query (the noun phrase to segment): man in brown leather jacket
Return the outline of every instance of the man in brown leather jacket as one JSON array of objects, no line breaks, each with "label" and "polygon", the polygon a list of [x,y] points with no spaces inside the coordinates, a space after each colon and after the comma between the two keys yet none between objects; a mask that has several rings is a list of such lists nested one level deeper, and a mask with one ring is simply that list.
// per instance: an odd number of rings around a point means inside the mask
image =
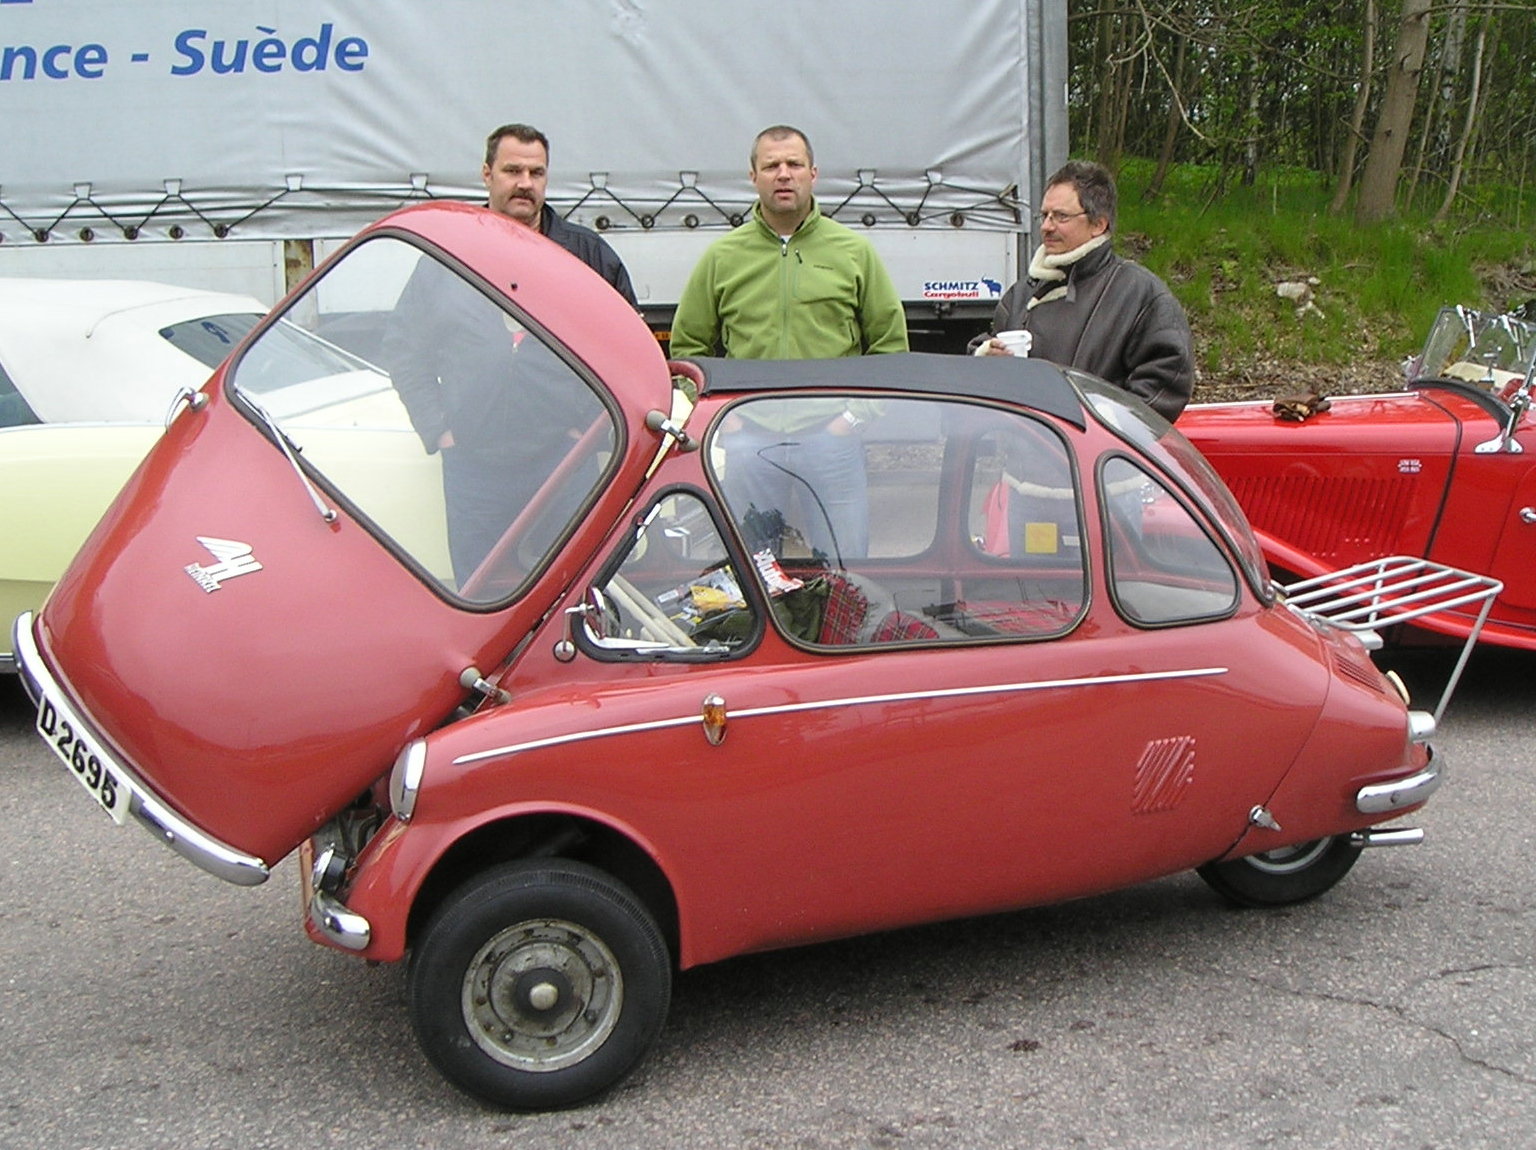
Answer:
[{"label": "man in brown leather jacket", "polygon": [[[1086,370],[1138,396],[1172,422],[1191,398],[1195,375],[1190,330],[1183,309],[1164,282],[1141,265],[1113,254],[1112,241],[1116,210],[1116,187],[1108,170],[1095,163],[1072,160],[1050,178],[1039,211],[1041,242],[1031,261],[1028,278],[1007,289],[996,310],[992,331],[1027,330],[1033,338],[1029,356]],[[989,336],[972,341],[975,354],[1009,355],[1001,341]]]}]

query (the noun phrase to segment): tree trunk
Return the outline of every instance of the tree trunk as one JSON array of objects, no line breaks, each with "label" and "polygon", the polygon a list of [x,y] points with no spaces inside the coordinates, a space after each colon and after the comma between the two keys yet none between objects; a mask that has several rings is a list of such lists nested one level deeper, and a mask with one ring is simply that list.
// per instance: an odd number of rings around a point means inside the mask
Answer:
[{"label": "tree trunk", "polygon": [[1112,0],[1101,0],[1098,15],[1100,49],[1102,53],[1099,100],[1095,115],[1095,155],[1100,162],[1113,169],[1122,148],[1123,106],[1127,98],[1125,75],[1127,69],[1122,50],[1124,37],[1123,20]]},{"label": "tree trunk", "polygon": [[1187,37],[1180,35],[1178,39],[1175,58],[1172,68],[1168,115],[1156,170],[1145,192],[1145,197],[1151,199],[1160,194],[1174,155],[1179,129],[1183,120],[1185,102],[1181,88],[1184,82]]},{"label": "tree trunk", "polygon": [[1361,181],[1355,217],[1361,223],[1373,223],[1393,216],[1396,210],[1395,195],[1405,149],[1417,101],[1417,89],[1428,41],[1430,0],[1404,0],[1403,8],[1387,84]]},{"label": "tree trunk", "polygon": [[1376,20],[1375,0],[1366,0],[1361,70],[1358,89],[1339,166],[1338,183],[1328,210],[1331,215],[1341,214],[1353,185],[1354,170],[1360,141],[1363,137],[1364,119],[1371,95],[1374,64]]},{"label": "tree trunk", "polygon": [[1466,117],[1461,135],[1457,141],[1445,198],[1434,218],[1434,222],[1441,222],[1448,216],[1460,185],[1467,148],[1477,123],[1482,91],[1481,76],[1489,22],[1492,18],[1491,11],[1484,15],[1477,34]]}]

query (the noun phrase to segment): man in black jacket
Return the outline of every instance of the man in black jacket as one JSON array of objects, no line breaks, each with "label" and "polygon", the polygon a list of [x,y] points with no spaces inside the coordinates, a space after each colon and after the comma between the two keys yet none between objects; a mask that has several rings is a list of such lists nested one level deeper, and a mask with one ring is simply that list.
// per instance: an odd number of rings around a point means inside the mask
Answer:
[{"label": "man in black jacket", "polygon": [[[444,264],[424,254],[402,292],[384,354],[395,387],[427,454],[440,454],[448,543],[455,584],[461,591],[494,550],[508,527],[548,483],[579,437],[605,416],[603,406],[589,386],[535,334]],[[546,204],[548,141],[540,131],[522,123],[499,126],[488,138],[482,174],[490,209],[545,236],[587,264],[635,307],[636,300],[626,268],[614,250],[592,230],[567,222]],[[545,501],[547,519],[575,509],[598,479],[595,466],[568,475],[560,492]]]},{"label": "man in black jacket", "polygon": [[[1028,278],[1007,289],[995,312],[992,332],[1024,330],[1032,334],[1029,356],[1086,370],[1138,396],[1172,422],[1191,398],[1195,375],[1190,330],[1183,309],[1164,282],[1141,265],[1113,254],[1112,243],[1117,197],[1112,175],[1100,164],[1072,160],[1049,179],[1039,215],[1041,242],[1031,261]],[[972,341],[975,354],[1005,355],[1011,352],[993,335]]]},{"label": "man in black jacket", "polygon": [[562,219],[545,201],[548,178],[549,143],[545,134],[530,125],[515,123],[500,126],[488,136],[482,172],[489,207],[545,235],[598,272],[633,306],[637,303],[628,273],[616,252],[595,231]]}]

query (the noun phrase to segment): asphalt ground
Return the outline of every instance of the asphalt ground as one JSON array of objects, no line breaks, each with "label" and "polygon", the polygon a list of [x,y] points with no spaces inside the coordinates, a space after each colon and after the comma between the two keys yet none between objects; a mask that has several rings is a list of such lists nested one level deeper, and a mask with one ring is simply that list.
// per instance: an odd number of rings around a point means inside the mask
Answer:
[{"label": "asphalt ground", "polygon": [[[1536,1146],[1536,933],[1533,929],[1536,655],[1484,650],[1475,659],[1435,742],[1453,774],[1417,823],[1428,831],[1422,847],[1369,851],[1341,885],[1318,901],[1272,913],[1230,910],[1191,873],[1087,901],[734,960],[679,976],[669,1023],[651,1060],[606,1100],[572,1111],[519,1116],[486,1109],[449,1088],[418,1054],[404,1011],[402,968],[370,966],[306,941],[292,859],[259,889],[232,888],[198,871],[136,829],[114,827],[31,732],[32,713],[15,681],[0,681],[0,1059],[0,1146],[44,1150],[187,1148],[774,1147],[1392,1147],[1466,1149]],[[1422,693],[1450,664],[1440,657],[1403,660],[1404,673]]]}]

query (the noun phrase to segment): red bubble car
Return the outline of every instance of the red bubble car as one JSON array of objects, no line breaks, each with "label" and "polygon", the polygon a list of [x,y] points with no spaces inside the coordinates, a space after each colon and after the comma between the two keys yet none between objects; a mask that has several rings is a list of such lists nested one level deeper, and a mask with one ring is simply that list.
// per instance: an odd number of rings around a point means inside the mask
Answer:
[{"label": "red bubble car", "polygon": [[[1407,388],[1382,394],[1191,406],[1178,418],[1179,429],[1205,454],[1243,505],[1274,575],[1283,582],[1386,556],[1409,555],[1489,575],[1504,584],[1481,631],[1482,642],[1536,651],[1536,417],[1530,412],[1536,369],[1536,326],[1526,312],[1497,315],[1450,307],[1441,310],[1421,354],[1407,364]],[[1439,636],[1462,641],[1478,625],[1481,606],[1466,606],[1426,617],[1392,638],[1423,643]]]},{"label": "red bubble car", "polygon": [[642,319],[585,266],[532,232],[483,208],[431,204],[391,215],[360,235],[267,318],[182,408],[37,615],[18,618],[14,636],[40,733],[99,806],[232,883],[255,884],[297,850],[312,939],[374,961],[409,960],[408,1005],[424,1053],[457,1087],[500,1106],[551,1108],[591,1099],[631,1072],[663,1029],[674,971],[751,952],[1093,895],[1193,867],[1227,899],[1267,907],[1316,897],[1346,875],[1364,847],[1417,842],[1417,828],[1382,826],[1426,802],[1445,769],[1428,742],[1435,723],[1367,653],[1374,627],[1491,586],[1423,560],[1338,574],[1301,606],[1276,592],[1239,505],[1186,439],[1130,396],[1089,377],[1030,360],[918,355],[775,363],[704,360],[668,364]]}]

